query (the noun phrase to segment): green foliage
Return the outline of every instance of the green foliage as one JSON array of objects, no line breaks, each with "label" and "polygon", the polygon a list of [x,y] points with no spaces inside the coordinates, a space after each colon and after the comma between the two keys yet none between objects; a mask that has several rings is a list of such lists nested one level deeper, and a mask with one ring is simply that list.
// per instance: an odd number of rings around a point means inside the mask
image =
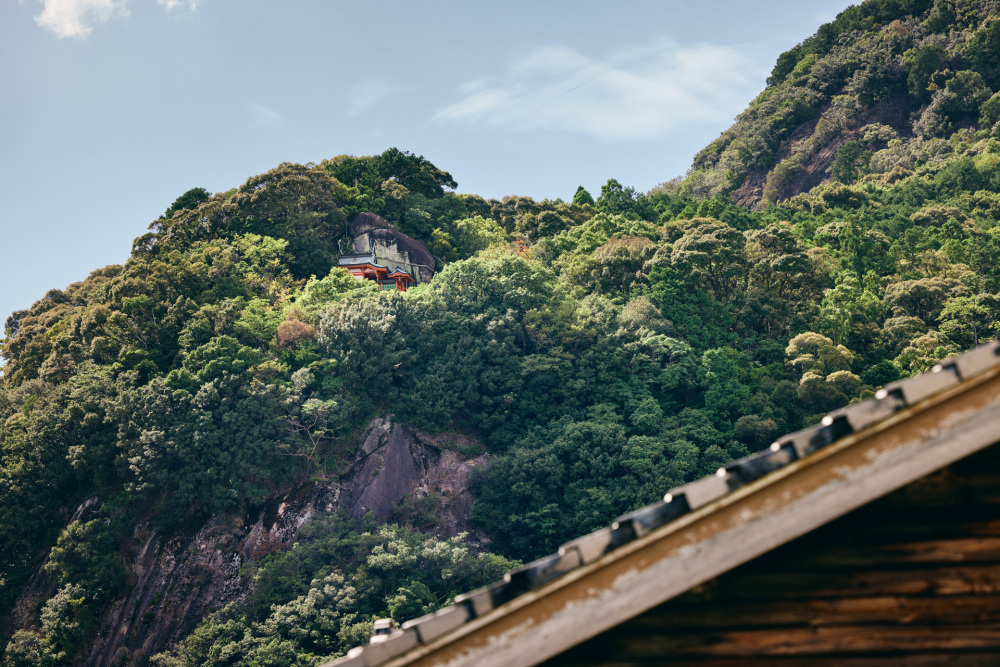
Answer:
[{"label": "green foliage", "polygon": [[[885,175],[897,167],[910,170],[934,158],[926,152],[941,147],[928,141],[947,138],[957,129],[966,127],[981,115],[982,124],[992,128],[991,115],[980,108],[1000,86],[1000,25],[993,2],[952,3],[927,1],[871,0],[846,9],[832,22],[820,27],[816,34],[779,57],[764,90],[737,119],[736,123],[695,157],[692,169],[677,189],[681,193],[703,197],[731,194],[751,203],[759,196],[763,204],[772,204],[816,185],[816,172],[830,165],[822,147],[839,138],[844,146],[831,172],[833,179],[852,184],[868,169],[866,151],[882,149],[883,155],[872,157],[871,171]],[[864,129],[879,124],[891,132],[879,134],[876,142]],[[913,124],[907,128],[906,115]]]},{"label": "green foliage", "polygon": [[333,268],[326,277],[317,280],[314,275],[306,284],[301,295],[296,300],[296,305],[311,313],[318,312],[335,301],[339,300],[352,293],[362,293],[366,290],[375,291],[375,287],[370,281],[359,281],[342,268]]},{"label": "green foliage", "polygon": [[900,378],[899,369],[888,360],[882,360],[877,364],[868,368],[861,377],[862,382],[866,385],[878,388],[897,380]]},{"label": "green foliage", "polygon": [[647,436],[627,437],[625,429],[618,422],[603,423],[593,418],[586,421],[560,420],[547,429],[527,438],[523,444],[495,462],[478,484],[473,518],[489,532],[504,536],[493,545],[503,553],[519,553],[534,556],[553,551],[560,542],[607,524],[609,516],[653,501],[666,488],[683,482],[685,477],[670,466],[666,450],[668,442]]},{"label": "green foliage", "polygon": [[289,263],[292,275],[301,278],[311,275],[325,275],[334,263],[338,241],[341,237],[344,217],[337,202],[342,186],[320,169],[286,163],[268,172],[249,179],[223,207],[227,231],[234,234],[255,234],[285,239],[288,251],[293,258]]},{"label": "green foliage", "polygon": [[839,279],[836,287],[826,291],[820,306],[820,319],[823,331],[828,332],[834,343],[847,342],[853,345],[870,345],[877,333],[882,311],[881,299],[863,287],[855,274],[846,271]]},{"label": "green foliage", "polygon": [[980,110],[980,124],[985,127],[994,127],[1000,120],[1000,93],[996,93],[981,105]]},{"label": "green foliage", "polygon": [[973,296],[956,296],[946,302],[939,315],[940,331],[954,341],[964,346],[977,345],[985,335],[1000,333],[1000,298],[997,294],[983,293]]},{"label": "green foliage", "polygon": [[[466,259],[487,248],[505,244],[507,240],[507,234],[495,220],[477,215],[476,216],[452,222],[446,231],[439,228],[434,230],[433,241],[430,248],[436,257],[441,257],[449,261]],[[550,212],[546,212],[541,215],[559,216]]]},{"label": "green foliage", "polygon": [[183,367],[136,388],[123,387],[114,408],[132,478],[125,487],[132,492],[153,497],[167,517],[178,518],[189,512],[235,510],[248,503],[260,503],[274,486],[293,477],[299,463],[283,454],[282,445],[286,437],[286,419],[298,406],[287,388],[261,382],[253,377],[252,369],[259,369],[260,352],[239,344],[234,338],[221,336],[187,354]]},{"label": "green foliage", "polygon": [[203,188],[198,187],[188,190],[175,200],[168,208],[161,217],[164,218],[171,218],[176,212],[197,208],[197,206],[211,197],[211,193]]},{"label": "green foliage", "polygon": [[358,525],[340,515],[316,517],[304,526],[293,549],[270,556],[256,569],[254,595],[246,605],[231,605],[205,620],[196,630],[168,653],[153,656],[154,664],[169,666],[235,665],[239,666],[312,664],[315,657],[333,658],[370,637],[372,618],[391,616],[400,622],[444,606],[455,595],[496,580],[519,563],[488,553],[473,553],[463,541],[463,535],[443,541],[397,526]]},{"label": "green foliage", "polygon": [[581,205],[594,205],[595,202],[591,194],[581,185],[577,189],[572,200],[574,204]]},{"label": "green foliage", "polygon": [[1000,20],[994,15],[989,18],[974,34],[967,47],[965,56],[971,67],[984,78],[989,86],[995,90],[1000,87]]},{"label": "green foliage", "polygon": [[954,96],[949,109],[955,115],[976,113],[980,108],[991,96],[992,92],[982,77],[977,71],[963,70],[955,73],[953,77],[946,80],[946,86],[945,90]]},{"label": "green foliage", "polygon": [[124,589],[126,573],[121,561],[118,548],[121,537],[112,527],[108,519],[96,518],[86,522],[73,521],[64,529],[50,552],[44,567],[49,576],[58,586],[83,585],[93,600],[99,603],[113,597]]},{"label": "green foliage", "polygon": [[847,141],[838,151],[830,170],[832,178],[846,184],[851,184],[867,169],[867,165],[872,155],[870,151],[864,151],[859,141]]},{"label": "green foliage", "polygon": [[7,646],[3,658],[3,667],[27,667],[31,666],[60,667],[75,664],[76,657],[94,624],[92,610],[86,598],[83,587],[73,584],[65,584],[43,606],[40,616],[40,626],[37,631],[24,629],[17,631]]},{"label": "green foliage", "polygon": [[647,238],[653,240],[659,236],[655,225],[641,220],[632,220],[623,215],[609,215],[605,213],[599,213],[580,225],[576,225],[545,240],[544,246],[555,258],[565,252],[591,253],[614,236],[631,236]]},{"label": "green foliage", "polygon": [[368,190],[376,195],[380,194],[387,181],[393,181],[400,184],[409,191],[430,198],[436,198],[444,195],[444,188],[457,189],[457,184],[450,174],[439,169],[424,158],[396,148],[390,148],[378,156],[366,157],[340,156],[321,164],[332,176],[342,183],[364,190]]},{"label": "green foliage", "polygon": [[[643,195],[630,186],[624,186],[614,179],[609,179],[607,183],[601,187],[601,195],[596,202],[595,206],[598,211],[610,215],[622,215],[631,219],[648,219],[648,198]],[[589,202],[577,202],[574,197],[574,203],[591,203]]]},{"label": "green foliage", "polygon": [[931,76],[940,69],[945,61],[946,53],[942,47],[932,44],[921,47],[909,49],[903,55],[903,62],[907,69],[907,86],[910,94],[915,98],[922,101],[929,100],[934,89],[928,89],[931,82]]}]

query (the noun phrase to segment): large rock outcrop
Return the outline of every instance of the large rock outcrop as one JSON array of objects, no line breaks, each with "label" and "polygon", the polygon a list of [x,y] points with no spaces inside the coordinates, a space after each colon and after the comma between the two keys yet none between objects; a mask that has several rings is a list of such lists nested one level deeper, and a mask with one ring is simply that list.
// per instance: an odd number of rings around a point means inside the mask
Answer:
[{"label": "large rock outcrop", "polygon": [[[337,479],[304,484],[241,516],[213,516],[192,530],[165,535],[145,523],[133,529],[129,565],[134,583],[126,597],[116,601],[101,619],[91,651],[84,664],[92,667],[115,665],[145,665],[151,657],[190,633],[209,613],[232,602],[245,600],[252,592],[252,581],[240,572],[244,565],[291,546],[302,526],[317,512],[329,513],[343,509],[356,518],[370,512],[380,523],[391,519],[406,497],[433,496],[436,525],[430,532],[441,538],[471,531],[467,522],[473,501],[469,488],[471,472],[488,464],[486,453],[468,459],[459,453],[459,444],[465,452],[477,449],[479,444],[461,436],[429,437],[401,425],[391,416],[377,417],[364,432],[356,456]],[[20,625],[30,624],[33,609],[53,590],[40,567],[20,602]],[[99,499],[89,499],[76,512],[81,516],[101,512]],[[471,532],[470,542],[483,543],[482,535]]]},{"label": "large rock outcrop", "polygon": [[[467,523],[473,500],[469,488],[471,473],[488,462],[484,454],[467,460],[459,452],[460,444],[477,449],[478,443],[468,442],[468,438],[451,434],[437,439],[413,431],[395,422],[392,416],[375,419],[363,434],[364,441],[357,459],[346,477],[350,482],[342,487],[342,503],[354,518],[371,512],[378,522],[388,521],[404,498],[410,495],[426,496],[433,493],[436,500],[435,516],[439,525],[430,532],[439,537],[452,537],[460,532],[475,533]],[[444,440],[450,441],[450,448],[441,446]]]},{"label": "large rock outcrop", "polygon": [[350,233],[353,239],[353,252],[361,254],[374,253],[379,263],[389,267],[390,272],[399,269],[411,275],[419,282],[429,282],[433,276],[436,263],[432,254],[423,244],[403,233],[385,219],[373,213],[361,212],[353,219],[350,226]]},{"label": "large rock outcrop", "polygon": [[[783,201],[801,193],[808,192],[815,187],[830,180],[830,169],[840,148],[849,141],[862,139],[861,129],[868,124],[877,123],[891,127],[903,137],[912,137],[912,131],[908,119],[908,107],[905,100],[897,96],[891,96],[859,112],[844,129],[814,153],[803,163],[795,169],[792,177],[780,188],[775,201]],[[766,206],[763,195],[769,173],[792,156],[798,146],[812,137],[820,117],[816,116],[800,124],[779,146],[774,165],[768,170],[751,170],[740,187],[732,192],[731,197],[735,204],[754,210],[763,210]],[[877,147],[881,148],[886,145],[882,143]]]}]

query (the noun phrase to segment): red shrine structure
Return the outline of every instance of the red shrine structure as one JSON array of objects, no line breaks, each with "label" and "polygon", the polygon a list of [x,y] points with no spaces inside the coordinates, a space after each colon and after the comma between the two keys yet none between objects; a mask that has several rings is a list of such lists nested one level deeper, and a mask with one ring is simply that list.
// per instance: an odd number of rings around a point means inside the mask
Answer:
[{"label": "red shrine structure", "polygon": [[353,276],[361,280],[371,280],[377,283],[382,290],[390,290],[405,291],[409,285],[416,283],[415,279],[409,274],[403,271],[398,267],[391,271],[389,267],[378,263],[376,256],[373,252],[366,253],[342,255],[338,262],[338,266],[345,269]]},{"label": "red shrine structure", "polygon": [[385,219],[371,212],[362,212],[355,217],[349,228],[350,248],[342,248],[337,266],[346,270],[357,279],[374,281],[383,290],[406,291],[411,285],[430,282],[434,273],[435,261],[433,256],[423,244],[401,232]]}]

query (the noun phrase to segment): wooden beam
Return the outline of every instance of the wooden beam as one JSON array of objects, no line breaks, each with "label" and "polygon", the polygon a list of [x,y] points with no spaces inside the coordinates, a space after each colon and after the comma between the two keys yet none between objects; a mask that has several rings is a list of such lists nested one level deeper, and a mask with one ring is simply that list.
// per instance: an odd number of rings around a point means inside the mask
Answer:
[{"label": "wooden beam", "polygon": [[826,544],[803,553],[776,554],[780,565],[786,571],[807,571],[826,572],[836,570],[865,568],[874,569],[900,565],[978,563],[1000,563],[1000,537],[966,536],[942,539],[880,543],[862,543],[848,538],[856,536],[852,534],[845,537],[842,544]]},{"label": "wooden beam", "polygon": [[654,609],[616,628],[611,632],[627,635],[651,632],[662,633],[687,633],[692,630],[717,628],[721,626],[736,627],[820,626],[862,624],[917,625],[947,622],[958,624],[1000,623],[1000,595],[968,594],[967,595],[911,597],[888,595],[835,599],[822,599],[702,603],[696,604],[683,604],[678,600],[666,603],[662,609]]},{"label": "wooden beam", "polygon": [[685,658],[699,656],[738,657],[788,656],[805,657],[812,655],[852,654],[931,651],[996,650],[1000,624],[979,623],[967,625],[865,625],[776,628],[749,630],[714,631],[705,633],[663,634],[652,633],[610,641],[601,651],[607,658],[661,660],[666,656]]},{"label": "wooden beam", "polygon": [[[692,661],[682,660],[665,662],[659,661],[651,664],[675,667],[737,667],[757,666],[766,667],[940,667],[944,665],[951,667],[982,667],[1000,663],[1000,652],[970,652],[944,657],[939,653],[930,652],[919,654],[903,655],[891,653],[879,655],[859,656],[810,656],[805,658],[770,656],[755,659],[746,657],[713,659],[700,656]],[[619,659],[613,662],[614,667],[650,667],[651,663],[645,660],[638,661]]]},{"label": "wooden beam", "polygon": [[792,599],[804,594],[812,596],[861,596],[873,591],[894,595],[958,595],[978,593],[987,594],[1000,594],[1000,564],[952,567],[930,567],[922,570],[900,569],[871,570],[867,569],[832,572],[775,572],[740,576],[740,589],[730,591],[729,595],[736,599]]}]

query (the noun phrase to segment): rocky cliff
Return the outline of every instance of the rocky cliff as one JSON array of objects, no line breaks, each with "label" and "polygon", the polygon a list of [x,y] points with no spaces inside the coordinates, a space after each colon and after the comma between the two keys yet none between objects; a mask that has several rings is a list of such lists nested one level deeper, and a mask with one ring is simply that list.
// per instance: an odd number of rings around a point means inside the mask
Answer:
[{"label": "rocky cliff", "polygon": [[[469,531],[473,542],[484,542],[467,524],[472,502],[469,486],[471,473],[489,462],[486,453],[469,459],[441,444],[461,442],[462,437],[436,438],[420,434],[400,424],[391,416],[375,418],[362,435],[357,455],[337,479],[310,482],[297,487],[243,516],[213,516],[192,530],[165,535],[144,522],[134,528],[129,552],[130,588],[127,595],[114,603],[101,619],[86,666],[145,665],[150,657],[191,632],[207,614],[229,603],[246,599],[252,593],[252,581],[243,574],[245,565],[292,545],[300,528],[316,513],[344,510],[356,518],[370,512],[379,523],[390,520],[403,500],[409,497],[431,497],[434,502],[435,527],[430,532],[444,538]],[[52,591],[40,567],[16,608],[22,625],[31,623],[31,610]],[[81,516],[101,511],[97,499],[87,500],[76,513]],[[477,448],[475,443],[464,442],[464,451]]]},{"label": "rocky cliff", "polygon": [[[775,178],[774,172],[785,165],[787,171],[784,178],[775,184],[774,201],[780,202],[807,191],[831,179],[830,170],[838,151],[849,141],[863,141],[863,129],[878,124],[892,129],[898,136],[913,139],[908,117],[909,109],[904,99],[895,95],[856,112],[836,135],[829,138],[821,145],[816,145],[816,129],[822,119],[822,114],[801,123],[779,146],[774,165],[768,169],[751,169],[742,184],[732,192],[731,197],[736,204],[752,210],[763,210],[768,203],[764,199],[765,188],[769,177]],[[878,150],[886,147],[886,140],[865,143],[867,147]],[[806,142],[812,142],[813,146],[807,147]],[[822,111],[829,112],[829,106]]]},{"label": "rocky cliff", "polygon": [[423,244],[401,232],[393,225],[383,218],[373,213],[361,212],[350,223],[350,233],[353,239],[353,251],[357,253],[373,252],[380,263],[388,267],[390,272],[398,269],[410,274],[419,282],[429,282],[433,276],[436,263],[433,256]]},{"label": "rocky cliff", "polygon": [[946,0],[867,0],[844,10],[810,37],[779,56],[765,88],[720,136],[697,154],[684,181],[664,186],[697,197],[729,197],[739,205],[758,210],[807,192],[826,181],[877,186],[893,182],[926,164],[938,162],[952,148],[997,136],[1000,104],[1000,67],[996,58],[1000,37],[996,2],[971,0],[957,4]]}]

